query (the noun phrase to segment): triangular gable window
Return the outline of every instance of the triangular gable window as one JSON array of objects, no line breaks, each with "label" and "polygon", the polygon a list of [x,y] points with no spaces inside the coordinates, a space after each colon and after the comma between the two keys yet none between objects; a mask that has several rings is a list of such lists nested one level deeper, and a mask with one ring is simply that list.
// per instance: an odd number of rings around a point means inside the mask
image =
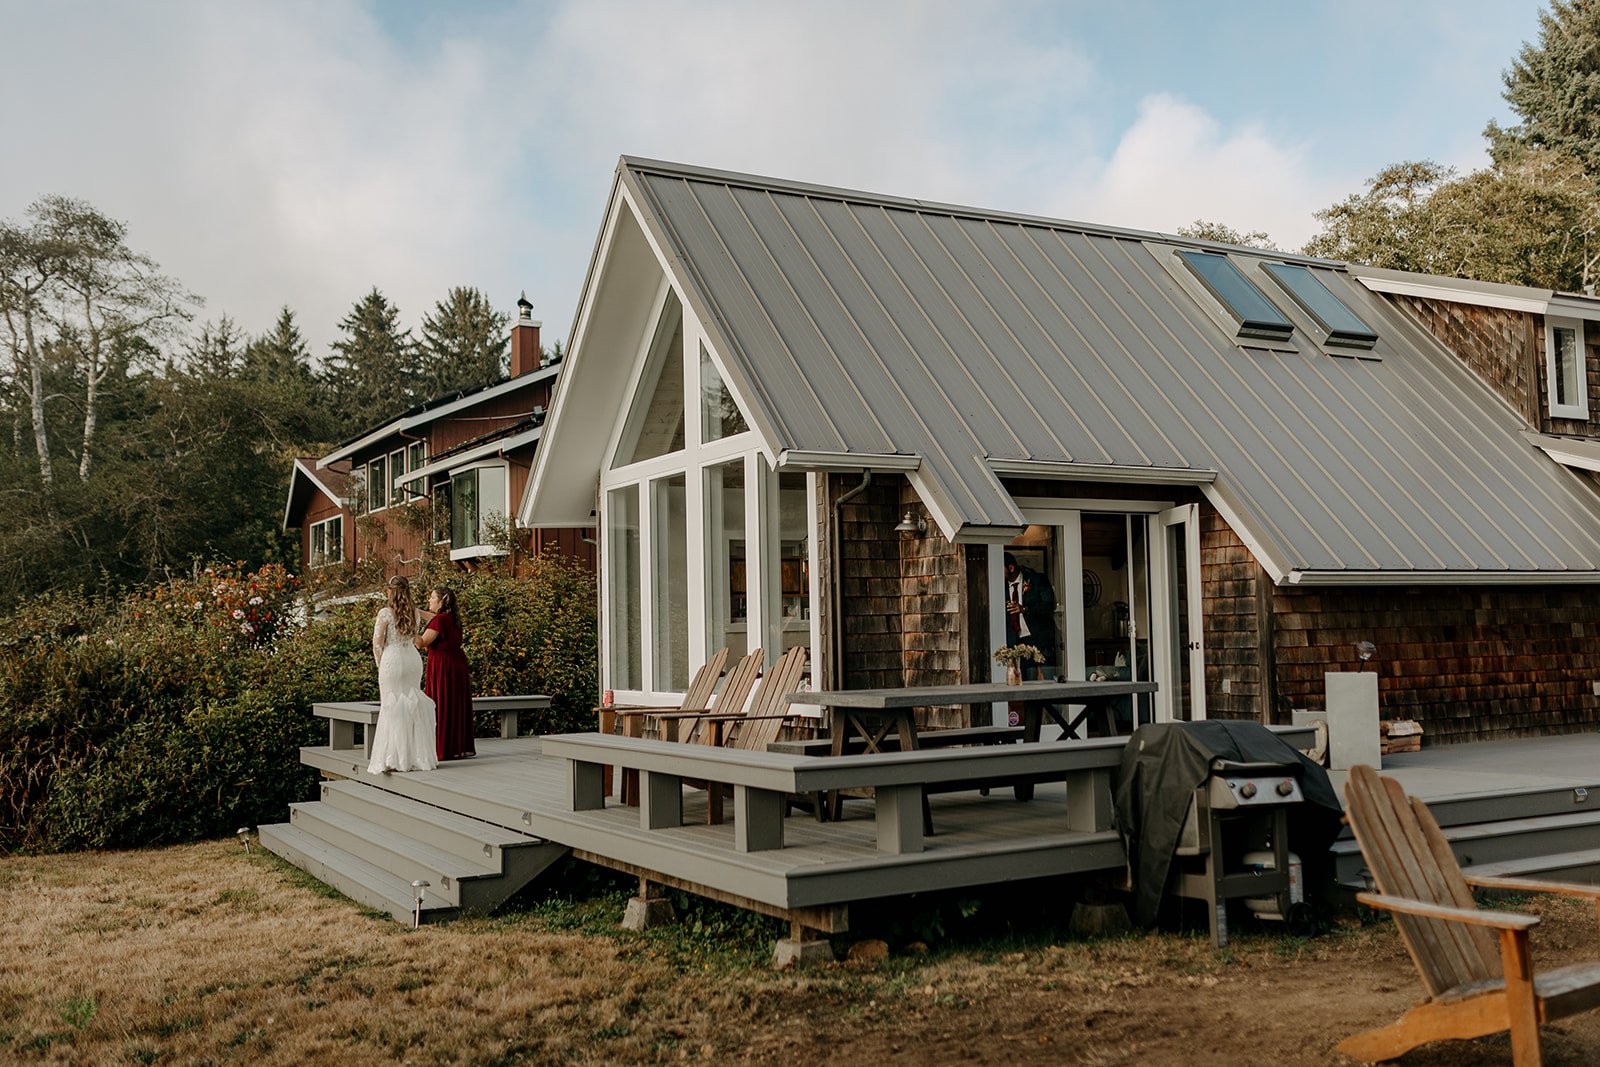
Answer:
[{"label": "triangular gable window", "polygon": [[669,292],[614,460],[613,469],[683,450],[685,446],[683,323],[681,306],[675,295]]},{"label": "triangular gable window", "polygon": [[705,441],[715,441],[747,431],[748,425],[716,367],[706,347],[703,343],[700,347],[700,365],[702,436]]}]

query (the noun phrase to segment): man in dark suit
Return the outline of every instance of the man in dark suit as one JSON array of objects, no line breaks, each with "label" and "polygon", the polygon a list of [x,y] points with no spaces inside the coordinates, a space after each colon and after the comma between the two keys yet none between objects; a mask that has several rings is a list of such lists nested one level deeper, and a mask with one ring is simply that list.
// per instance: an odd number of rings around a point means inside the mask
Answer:
[{"label": "man in dark suit", "polygon": [[1011,553],[1005,553],[1004,560],[1006,592],[1007,646],[1026,644],[1034,646],[1045,656],[1045,661],[1039,665],[1025,659],[1022,663],[1023,678],[1034,678],[1041,674],[1052,675],[1056,657],[1055,595],[1048,579],[1041,573],[1020,565]]}]

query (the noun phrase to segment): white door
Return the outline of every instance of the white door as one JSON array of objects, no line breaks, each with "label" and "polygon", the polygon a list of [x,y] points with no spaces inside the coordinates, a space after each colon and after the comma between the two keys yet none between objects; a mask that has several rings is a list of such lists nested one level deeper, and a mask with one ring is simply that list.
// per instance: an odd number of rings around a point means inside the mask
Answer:
[{"label": "white door", "polygon": [[1161,604],[1165,632],[1162,642],[1166,654],[1162,658],[1167,668],[1157,703],[1167,721],[1197,721],[1206,718],[1202,600],[1199,540],[1198,505],[1191,504],[1168,509],[1160,514],[1161,548]]}]

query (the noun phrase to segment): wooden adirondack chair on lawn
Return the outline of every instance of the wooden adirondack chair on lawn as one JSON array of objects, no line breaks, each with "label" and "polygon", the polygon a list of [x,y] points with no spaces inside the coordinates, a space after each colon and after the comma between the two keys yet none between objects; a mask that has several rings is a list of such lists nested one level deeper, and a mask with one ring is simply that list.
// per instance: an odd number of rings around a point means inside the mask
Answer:
[{"label": "wooden adirondack chair on lawn", "polygon": [[1389,1026],[1351,1036],[1337,1047],[1341,1053],[1369,1063],[1395,1058],[1422,1044],[1439,1039],[1469,1039],[1509,1030],[1515,1065],[1527,1067],[1541,1063],[1538,1025],[1600,1006],[1600,963],[1575,964],[1534,975],[1528,932],[1539,918],[1510,912],[1477,910],[1472,887],[1513,892],[1548,892],[1590,899],[1600,908],[1600,887],[1514,878],[1465,877],[1433,815],[1419,799],[1408,798],[1395,780],[1379,776],[1371,767],[1357,765],[1345,786],[1347,816],[1379,892],[1357,894],[1360,902],[1393,912],[1428,996]]}]

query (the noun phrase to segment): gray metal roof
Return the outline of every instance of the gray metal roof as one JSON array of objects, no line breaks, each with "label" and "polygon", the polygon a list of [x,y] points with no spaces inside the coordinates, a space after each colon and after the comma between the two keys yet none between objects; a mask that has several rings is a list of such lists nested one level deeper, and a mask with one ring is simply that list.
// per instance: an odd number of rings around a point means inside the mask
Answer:
[{"label": "gray metal roof", "polygon": [[[1023,521],[998,476],[1042,464],[1057,474],[1081,468],[1114,479],[1190,472],[1208,491],[1278,577],[1334,580],[1389,575],[1592,577],[1600,570],[1600,509],[1591,490],[1521,437],[1519,416],[1400,310],[1356,282],[1339,264],[1116,229],[919,202],[626,158],[620,176],[727,366],[730,378],[775,452],[917,456],[914,481],[948,534],[971,537]],[[1301,262],[1380,335],[1370,360],[1325,354],[1305,314],[1264,278],[1256,283],[1297,326],[1289,350],[1242,348],[1162,262],[1176,246],[1223,250],[1254,279],[1261,261]]]}]

